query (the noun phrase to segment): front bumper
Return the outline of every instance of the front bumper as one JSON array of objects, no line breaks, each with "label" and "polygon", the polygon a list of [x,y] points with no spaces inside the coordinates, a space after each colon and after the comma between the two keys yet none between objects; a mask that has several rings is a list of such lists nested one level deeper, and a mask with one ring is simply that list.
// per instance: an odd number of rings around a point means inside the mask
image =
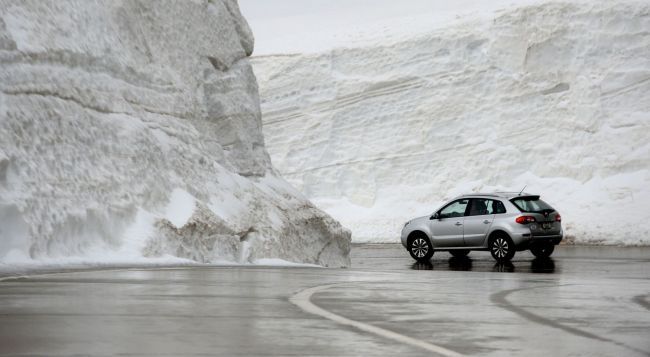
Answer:
[{"label": "front bumper", "polygon": [[400,236],[400,238],[401,242],[404,247],[404,248],[408,249],[407,243],[408,233],[409,232],[404,229],[402,229]]}]

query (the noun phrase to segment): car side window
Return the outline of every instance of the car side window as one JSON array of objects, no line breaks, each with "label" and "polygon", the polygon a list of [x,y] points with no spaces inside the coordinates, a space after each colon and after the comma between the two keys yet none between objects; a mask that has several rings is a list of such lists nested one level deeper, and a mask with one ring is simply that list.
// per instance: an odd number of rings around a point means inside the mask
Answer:
[{"label": "car side window", "polygon": [[439,218],[443,218],[462,217],[465,213],[470,199],[461,199],[453,202],[441,209],[438,216]]},{"label": "car side window", "polygon": [[501,214],[506,213],[506,209],[504,204],[503,203],[503,202],[496,200],[494,200],[493,203],[494,213],[497,214]]},{"label": "car side window", "polygon": [[471,200],[471,204],[468,216],[486,215],[490,215],[494,213],[494,209],[493,200],[480,198],[474,198]]}]

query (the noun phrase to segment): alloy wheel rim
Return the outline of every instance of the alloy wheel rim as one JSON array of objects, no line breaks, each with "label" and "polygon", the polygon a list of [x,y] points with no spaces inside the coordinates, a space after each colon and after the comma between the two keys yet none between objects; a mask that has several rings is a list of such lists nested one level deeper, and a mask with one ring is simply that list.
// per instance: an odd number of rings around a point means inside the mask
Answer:
[{"label": "alloy wheel rim", "polygon": [[412,245],[411,250],[416,257],[420,258],[425,257],[429,250],[428,244],[425,240],[421,238],[418,238],[413,241]]},{"label": "alloy wheel rim", "polygon": [[492,245],[492,250],[493,254],[499,258],[504,258],[508,253],[509,248],[508,244],[506,240],[502,238],[499,238],[495,239]]}]

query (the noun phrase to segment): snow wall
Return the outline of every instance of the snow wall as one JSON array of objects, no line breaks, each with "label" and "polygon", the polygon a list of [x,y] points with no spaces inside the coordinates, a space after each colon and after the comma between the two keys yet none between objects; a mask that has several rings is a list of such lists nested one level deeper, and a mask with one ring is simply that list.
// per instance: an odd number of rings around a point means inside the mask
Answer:
[{"label": "snow wall", "polygon": [[0,269],[22,264],[164,263],[175,262],[227,263],[274,263],[280,260],[340,267],[349,265],[350,232],[320,210],[280,178],[271,165],[262,134],[257,83],[248,59],[253,49],[253,37],[234,0],[173,1],[32,1],[0,1]]},{"label": "snow wall", "polygon": [[521,191],[537,193],[561,212],[568,242],[604,244],[650,245],[650,2],[616,2],[594,1],[577,3],[549,2],[502,10],[486,18],[478,18],[391,42],[335,49],[321,53],[253,57],[252,63],[260,85],[265,138],[274,164],[284,177],[314,202],[352,230],[352,241],[397,241],[405,220],[431,213],[445,200],[466,192]]}]

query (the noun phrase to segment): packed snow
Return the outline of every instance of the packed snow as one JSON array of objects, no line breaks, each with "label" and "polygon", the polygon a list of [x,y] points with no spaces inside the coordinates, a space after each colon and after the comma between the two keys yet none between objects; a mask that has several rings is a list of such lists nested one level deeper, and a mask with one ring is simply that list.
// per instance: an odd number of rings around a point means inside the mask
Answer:
[{"label": "packed snow", "polygon": [[390,0],[288,0],[278,1],[256,0],[240,0],[241,10],[248,20],[256,37],[255,55],[316,53],[341,47],[356,47],[367,44],[392,42],[413,37],[413,33],[420,33],[448,26],[464,21],[468,18],[483,18],[492,16],[494,12],[511,7],[542,2],[544,0],[493,0],[489,1],[465,0],[409,0],[405,2]]},{"label": "packed snow", "polygon": [[258,89],[248,58],[253,50],[253,37],[234,0],[205,1],[120,2],[108,1],[0,1],[0,271],[20,271],[36,267],[161,264],[243,264],[288,262],[340,267],[349,265],[350,233],[283,180],[272,167],[262,136]]},{"label": "packed snow", "polygon": [[[341,47],[314,53],[254,56],[252,62],[260,87],[265,139],[274,164],[281,174],[316,204],[351,229],[354,242],[396,242],[405,220],[431,213],[446,200],[466,192],[518,191],[525,187],[527,192],[538,193],[562,214],[567,241],[580,243],[650,245],[650,6],[647,1],[537,1],[514,5],[482,16],[461,17],[440,28],[406,34],[358,44],[351,42]],[[414,29],[426,29],[427,25],[414,25]]]}]

